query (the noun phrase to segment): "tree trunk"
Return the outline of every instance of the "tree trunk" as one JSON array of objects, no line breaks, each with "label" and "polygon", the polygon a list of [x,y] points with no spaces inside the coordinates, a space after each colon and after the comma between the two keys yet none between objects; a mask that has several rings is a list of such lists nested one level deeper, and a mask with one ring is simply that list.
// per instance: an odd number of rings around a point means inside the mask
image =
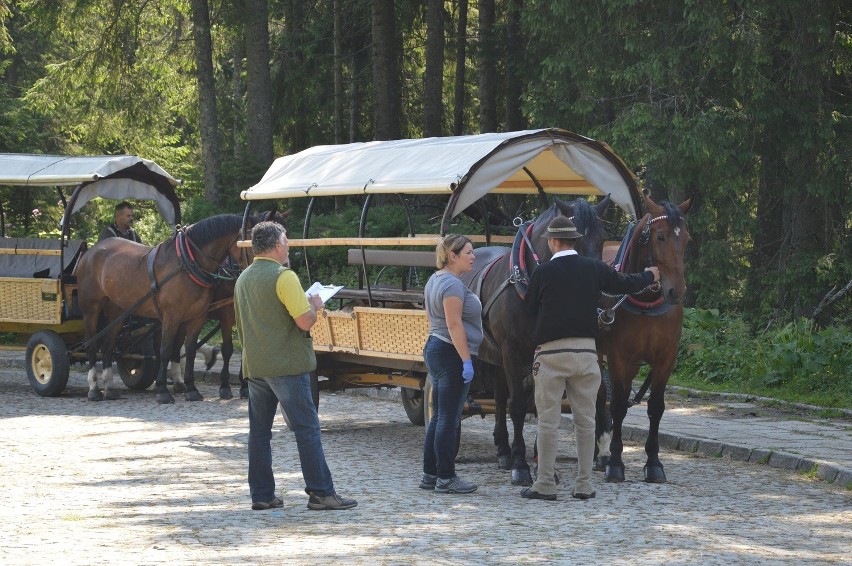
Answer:
[{"label": "tree trunk", "polygon": [[523,0],[509,0],[507,29],[506,58],[507,75],[506,80],[506,131],[518,131],[526,128],[526,123],[521,108],[521,99],[523,91],[523,71],[525,64],[525,57],[524,42],[521,36],[521,26],[520,19],[523,6]]},{"label": "tree trunk", "polygon": [[468,0],[458,0],[458,26],[456,36],[456,54],[454,96],[454,111],[453,134],[457,136],[462,135],[464,130],[465,90],[466,66],[467,28],[468,12]]},{"label": "tree trunk", "polygon": [[334,121],[333,125],[334,135],[334,143],[337,144],[343,143],[343,100],[344,96],[343,85],[342,58],[341,38],[342,34],[341,25],[341,11],[340,0],[333,0],[333,48],[334,52],[333,67],[334,95]]},{"label": "tree trunk", "polygon": [[443,110],[443,77],[444,55],[444,35],[443,0],[428,0],[426,21],[427,29],[424,86],[424,137],[436,137],[442,135]]},{"label": "tree trunk", "polygon": [[272,121],[272,103],[268,22],[268,7],[267,0],[245,0],[246,27],[245,32],[247,70],[247,143],[249,159],[253,159],[259,170],[263,170],[270,165],[273,160]]},{"label": "tree trunk", "polygon": [[216,203],[220,203],[219,182],[220,142],[216,101],[215,82],[212,60],[212,46],[208,4],[207,0],[191,0],[191,6],[193,19],[194,49],[199,101],[199,115],[203,169],[204,199]]},{"label": "tree trunk", "polygon": [[292,150],[299,151],[306,148],[310,145],[308,139],[308,125],[309,121],[307,95],[303,86],[309,79],[309,72],[306,66],[306,58],[304,46],[309,40],[304,30],[306,25],[305,4],[303,0],[286,0],[284,16],[285,34],[287,38],[282,59],[286,61],[283,74],[279,83],[283,85],[281,89],[285,96],[282,112],[285,116],[290,116],[288,121],[291,125],[288,130]]},{"label": "tree trunk", "polygon": [[372,0],[373,77],[375,110],[374,111],[374,139],[379,140],[399,139],[401,135],[400,113],[401,109],[401,90],[399,57],[402,49],[397,43],[394,6],[393,0]]},{"label": "tree trunk", "polygon": [[497,83],[496,56],[495,52],[494,29],[496,15],[495,0],[479,0],[478,62],[480,110],[479,115],[480,133],[497,132],[497,109],[496,105]]}]

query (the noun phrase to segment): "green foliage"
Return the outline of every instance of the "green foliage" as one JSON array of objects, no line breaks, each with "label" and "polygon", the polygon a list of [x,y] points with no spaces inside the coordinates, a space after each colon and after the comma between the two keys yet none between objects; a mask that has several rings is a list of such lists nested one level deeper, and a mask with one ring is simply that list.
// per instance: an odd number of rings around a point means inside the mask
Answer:
[{"label": "green foliage", "polygon": [[718,310],[686,309],[683,336],[681,340],[678,363],[673,379],[673,383],[701,388],[749,393],[786,399],[799,400],[829,407],[852,407],[852,331],[848,326],[833,326],[815,331],[809,321],[801,319],[753,336],[741,316],[720,314]]}]

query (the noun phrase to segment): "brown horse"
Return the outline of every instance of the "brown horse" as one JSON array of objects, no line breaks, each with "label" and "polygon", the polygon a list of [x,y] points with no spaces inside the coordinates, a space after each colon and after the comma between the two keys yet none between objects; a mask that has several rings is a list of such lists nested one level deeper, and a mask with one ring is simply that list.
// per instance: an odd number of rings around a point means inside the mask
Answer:
[{"label": "brown horse", "polygon": [[[220,385],[219,394],[220,399],[227,400],[234,398],[230,382],[231,377],[229,363],[234,351],[233,342],[233,329],[235,325],[235,313],[233,305],[234,290],[237,276],[253,261],[254,255],[251,247],[241,248],[241,256],[239,264],[234,263],[229,255],[221,267],[228,276],[221,279],[214,289],[208,319],[218,321],[222,339],[221,353],[223,363],[219,378]],[[280,213],[274,209],[267,212],[257,214],[250,216],[247,225],[248,231],[253,226],[263,221],[273,221],[285,226],[292,212],[292,208]],[[241,366],[239,371],[240,399],[248,399],[248,383],[244,378]],[[181,381],[180,375],[176,371],[172,376],[174,382]],[[177,364],[173,364],[170,369],[175,368]]]},{"label": "brown horse", "polygon": [[[179,347],[175,337],[185,336],[186,359],[194,360],[198,335],[207,317],[215,284],[220,280],[219,268],[227,256],[239,263],[241,253],[236,244],[242,233],[242,216],[232,214],[215,216],[178,230],[171,238],[153,248],[118,238],[105,239],[93,246],[81,259],[78,265],[79,303],[83,313],[89,369],[89,399],[95,401],[117,397],[110,389],[112,378],[111,366],[114,345],[124,317],[130,314],[162,321],[159,344],[160,366],[156,381],[158,403],[173,403],[174,399],[166,386],[167,365]],[[186,401],[197,401],[203,398],[194,383],[194,363],[186,365],[183,383],[175,382],[175,392],[185,391]],[[98,389],[95,366],[98,347],[102,350],[104,394]],[[102,314],[107,326],[98,337],[98,328]]]},{"label": "brown horse", "polygon": [[[526,457],[526,447],[523,435],[524,422],[529,411],[532,392],[529,387],[533,355],[535,346],[532,342],[534,320],[525,309],[521,295],[526,289],[526,275],[514,270],[512,254],[506,247],[485,247],[475,249],[474,269],[461,277],[467,286],[476,291],[483,305],[483,330],[486,337],[479,349],[477,372],[493,385],[495,400],[495,417],[494,440],[497,450],[498,468],[512,470],[511,481],[513,485],[532,485],[532,476]],[[606,196],[601,202],[594,206],[582,198],[566,203],[554,197],[554,204],[537,217],[529,228],[523,259],[518,256],[518,264],[526,265],[530,275],[537,263],[549,260],[552,254],[542,236],[552,218],[562,215],[570,217],[585,237],[578,241],[577,251],[581,255],[600,258],[604,240],[604,230],[599,218],[612,201]],[[507,401],[509,415],[513,424],[513,440],[510,447],[507,423]],[[481,377],[477,377],[473,385],[479,389]]]},{"label": "brown horse", "polygon": [[[665,408],[664,397],[665,387],[674,368],[683,322],[683,299],[686,289],[683,253],[690,238],[683,219],[693,202],[690,198],[678,206],[665,201],[658,204],[646,197],[647,214],[643,217],[630,237],[626,238],[627,250],[619,266],[622,271],[630,273],[642,271],[646,266],[655,265],[660,269],[660,285],[633,296],[628,296],[614,312],[614,319],[598,341],[599,354],[606,358],[611,384],[610,412],[612,417],[612,434],[609,459],[598,457],[596,468],[606,470],[606,480],[610,482],[624,482],[622,424],[631,401],[632,383],[643,361],[651,367],[648,377],[633,402],[638,402],[650,384],[650,396],[648,400],[649,433],[645,446],[647,462],[644,468],[645,481],[658,483],[667,481],[659,457],[659,424]],[[599,447],[603,446],[606,429],[606,387],[603,382],[598,397],[596,435]],[[612,305],[616,298],[610,297],[605,299]]]}]

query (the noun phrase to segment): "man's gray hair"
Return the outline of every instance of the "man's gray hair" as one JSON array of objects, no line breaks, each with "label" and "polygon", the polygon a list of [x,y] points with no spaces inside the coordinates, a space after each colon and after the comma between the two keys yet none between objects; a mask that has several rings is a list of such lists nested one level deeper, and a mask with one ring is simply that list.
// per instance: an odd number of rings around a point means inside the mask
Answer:
[{"label": "man's gray hair", "polygon": [[270,221],[264,221],[259,223],[253,228],[251,233],[252,239],[252,249],[255,254],[262,254],[271,251],[280,240],[282,235],[286,233],[285,227],[276,222]]}]

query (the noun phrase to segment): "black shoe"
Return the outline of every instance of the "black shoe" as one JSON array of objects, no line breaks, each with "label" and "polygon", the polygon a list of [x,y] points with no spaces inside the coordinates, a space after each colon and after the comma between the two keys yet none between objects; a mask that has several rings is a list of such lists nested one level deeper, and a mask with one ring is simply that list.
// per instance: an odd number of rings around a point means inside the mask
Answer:
[{"label": "black shoe", "polygon": [[533,490],[531,486],[523,489],[520,493],[522,497],[529,499],[537,499],[551,501],[556,501],[557,497],[556,494],[542,494],[538,492]]},{"label": "black shoe", "polygon": [[423,473],[419,486],[420,489],[429,490],[434,490],[436,485],[437,479],[437,475]]},{"label": "black shoe", "polygon": [[463,480],[457,477],[455,477],[448,479],[437,479],[434,491],[438,493],[459,494],[466,494],[475,492],[479,487],[475,484]]},{"label": "black shoe", "polygon": [[591,494],[579,493],[574,493],[573,492],[572,497],[582,500],[586,500],[597,497],[596,496],[596,492],[592,492]]},{"label": "black shoe", "polygon": [[274,497],[271,501],[267,502],[252,502],[252,510],[266,510],[274,508],[278,508],[283,506],[283,502],[279,497]]},{"label": "black shoe", "polygon": [[343,498],[337,494],[333,494],[326,496],[319,496],[311,492],[307,506],[310,510],[342,510],[354,508],[357,504],[357,501],[353,499]]}]

